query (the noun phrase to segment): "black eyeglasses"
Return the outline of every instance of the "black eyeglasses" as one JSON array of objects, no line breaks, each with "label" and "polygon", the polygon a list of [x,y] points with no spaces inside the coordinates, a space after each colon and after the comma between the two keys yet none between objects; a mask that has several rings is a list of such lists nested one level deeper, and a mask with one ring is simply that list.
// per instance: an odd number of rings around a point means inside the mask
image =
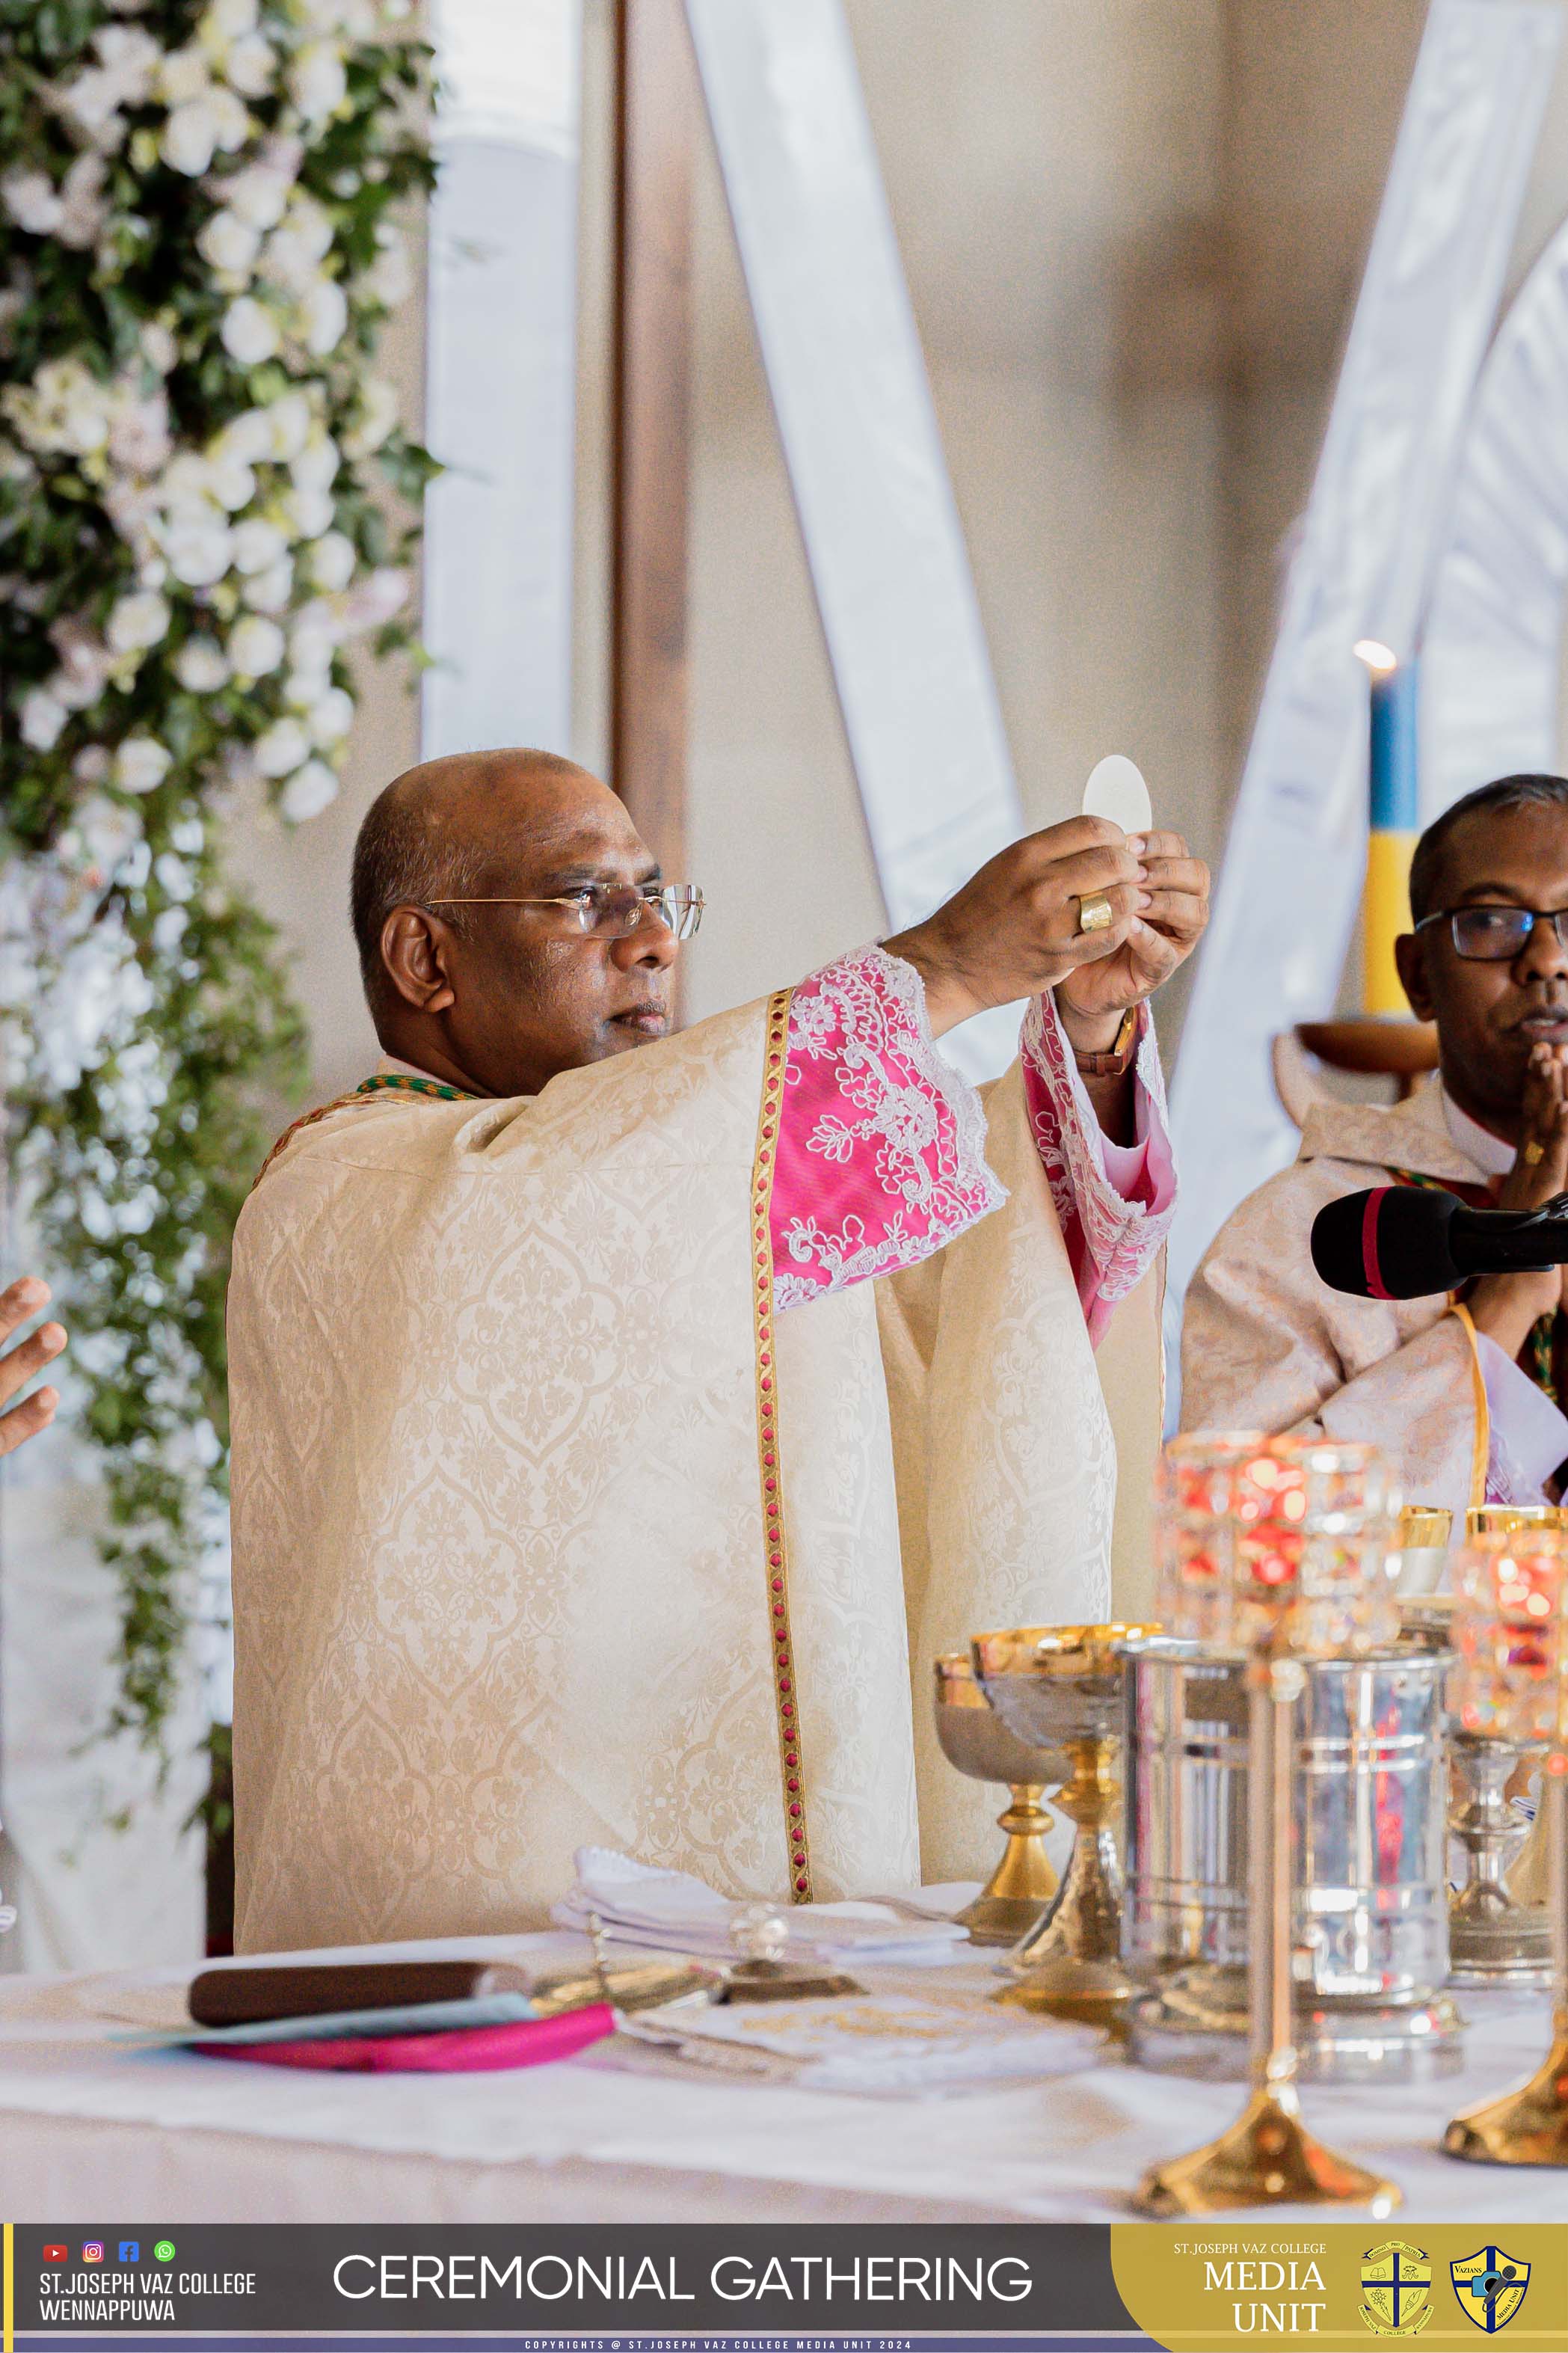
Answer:
[{"label": "black eyeglasses", "polygon": [[1552,925],[1558,946],[1568,951],[1567,909],[1549,912],[1520,907],[1481,904],[1450,911],[1439,911],[1421,920],[1415,927],[1417,933],[1437,923],[1448,923],[1455,950],[1462,959],[1480,961],[1512,961],[1525,949],[1538,923]]}]

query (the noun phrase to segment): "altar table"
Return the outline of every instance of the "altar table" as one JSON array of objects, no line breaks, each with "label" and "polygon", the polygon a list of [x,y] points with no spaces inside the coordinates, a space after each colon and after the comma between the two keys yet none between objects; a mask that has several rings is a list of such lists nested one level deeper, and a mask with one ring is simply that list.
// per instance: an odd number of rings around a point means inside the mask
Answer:
[{"label": "altar table", "polygon": [[[1046,2084],[916,2098],[825,2094],[786,2086],[624,2069],[605,2044],[563,2063],[519,2072],[452,2077],[342,2075],[216,2062],[184,2051],[129,2049],[92,2010],[102,1978],[0,1978],[0,2211],[14,2219],[99,2226],[120,2212],[168,2222],[922,2222],[1126,2220],[1126,2192],[1147,2164],[1185,2149],[1235,2118],[1239,2088],[1152,2075],[1110,2056],[1086,2073]],[[1465,2073],[1425,2085],[1305,2090],[1308,2121],[1331,2144],[1403,2186],[1409,2222],[1561,2221],[1567,2187],[1562,2171],[1476,2167],[1442,2158],[1435,2144],[1453,2111],[1521,2079],[1542,2057],[1548,2035],[1545,1997],[1514,1992],[1461,1996],[1470,2025]],[[584,1951],[576,1941],[552,1936],[490,1940],[499,1957],[522,1954],[556,1965]],[[942,1974],[981,1989],[995,1982],[985,1959]],[[913,1972],[864,1971],[868,1984],[912,1988]]]}]

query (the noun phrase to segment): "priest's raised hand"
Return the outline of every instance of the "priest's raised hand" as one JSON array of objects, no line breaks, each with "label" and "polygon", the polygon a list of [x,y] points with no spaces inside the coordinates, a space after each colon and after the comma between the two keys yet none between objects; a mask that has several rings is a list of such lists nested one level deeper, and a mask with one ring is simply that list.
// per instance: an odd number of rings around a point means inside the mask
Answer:
[{"label": "priest's raised hand", "polygon": [[[932,916],[884,944],[922,973],[932,1031],[938,1034],[982,1010],[1055,988],[1064,1012],[1091,1021],[1123,1013],[1161,987],[1195,945],[1207,922],[1208,871],[1172,831],[1130,838],[1105,818],[1079,816],[1023,838],[992,859]],[[1082,929],[1082,903],[1099,894],[1108,904],[1111,921],[1100,929]]]}]

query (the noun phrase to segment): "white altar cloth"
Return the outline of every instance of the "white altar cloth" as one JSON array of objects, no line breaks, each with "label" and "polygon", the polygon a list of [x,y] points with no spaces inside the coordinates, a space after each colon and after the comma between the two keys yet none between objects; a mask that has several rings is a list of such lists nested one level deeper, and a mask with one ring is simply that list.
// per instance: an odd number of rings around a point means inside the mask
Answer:
[{"label": "white altar cloth", "polygon": [[[1098,2221],[1127,2218],[1126,2193],[1144,2167],[1225,2126],[1239,2108],[1238,2087],[1152,2075],[1114,2060],[1062,2081],[921,2099],[828,2094],[769,2084],[633,2072],[614,2063],[607,2045],[536,2070],[450,2077],[332,2075],[212,2061],[184,2051],[134,2049],[101,2013],[104,1978],[0,1978],[0,2207],[12,2215],[65,2227],[126,2211],[167,2221],[436,2222]],[[1564,2194],[1560,2172],[1473,2167],[1442,2158],[1435,2144],[1452,2113],[1522,2078],[1544,2054],[1549,2022],[1542,1995],[1464,1995],[1470,2028],[1465,2074],[1418,2086],[1306,2090],[1307,2120],[1331,2144],[1403,2186],[1410,2222],[1558,2221]],[[469,1939],[456,1949],[560,1961],[583,1955],[575,1939]],[[986,1961],[970,1960],[952,1978],[981,1988],[994,1982]],[[861,1972],[868,1985],[903,1983],[898,1972]]]}]

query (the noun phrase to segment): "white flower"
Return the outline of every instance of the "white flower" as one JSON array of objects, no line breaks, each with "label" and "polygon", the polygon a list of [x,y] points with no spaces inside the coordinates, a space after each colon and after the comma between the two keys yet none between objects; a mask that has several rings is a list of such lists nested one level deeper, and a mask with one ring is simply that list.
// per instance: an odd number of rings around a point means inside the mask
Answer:
[{"label": "white flower", "polygon": [[255,679],[272,673],[282,660],[285,646],[283,632],[274,621],[254,612],[242,616],[229,634],[227,651],[235,670],[241,678]]},{"label": "white flower", "polygon": [[278,614],[288,606],[292,592],[293,577],[291,561],[285,555],[276,563],[247,579],[243,591],[245,602],[254,610],[268,614]]},{"label": "white flower", "polygon": [[312,124],[323,121],[334,112],[346,95],[347,83],[342,58],[336,47],[328,41],[308,42],[297,51],[289,67],[285,79],[289,92],[304,121]]},{"label": "white flower", "polygon": [[167,585],[169,575],[167,563],[160,556],[149,555],[139,564],[136,575],[138,586],[142,589],[160,590]]},{"label": "white flower", "polygon": [[233,535],[233,564],[240,573],[249,575],[262,572],[287,554],[287,536],[278,525],[261,517],[250,517],[236,525]]},{"label": "white flower", "polygon": [[179,902],[188,901],[195,892],[195,878],[190,866],[175,853],[165,850],[153,860],[153,873],[168,898]]},{"label": "white flower", "polygon": [[[111,874],[140,835],[140,820],[137,813],[106,798],[98,796],[79,807],[71,826],[87,860],[107,875]],[[100,776],[108,773],[108,756],[102,746],[90,746],[101,764]],[[73,765],[73,771],[80,777],[85,751]]]},{"label": "white flower", "polygon": [[284,817],[294,823],[306,822],[320,813],[335,798],[339,790],[339,780],[331,766],[318,759],[311,759],[293,774],[279,797],[279,806]]},{"label": "white flower", "polygon": [[[102,744],[90,744],[79,751],[71,763],[72,774],[79,781],[90,786],[100,785],[110,774],[110,754]],[[118,807],[112,804],[99,804],[100,807]],[[77,821],[79,828],[83,821],[79,815]],[[134,820],[129,821],[134,831]]]},{"label": "white flower", "polygon": [[177,342],[171,329],[162,321],[154,319],[147,322],[140,331],[139,343],[142,355],[150,365],[162,376],[170,374],[177,364],[179,353]]},{"label": "white flower", "polygon": [[148,34],[137,28],[110,26],[100,30],[95,37],[93,46],[102,66],[114,76],[125,104],[140,104],[152,90],[153,75],[163,54],[158,43]]},{"label": "white flower", "polygon": [[175,655],[173,667],[179,683],[191,692],[210,692],[220,689],[228,681],[229,667],[222,648],[211,637],[198,636],[187,640]]},{"label": "white flower", "polygon": [[209,168],[216,146],[219,125],[216,111],[210,98],[204,96],[175,107],[168,116],[159,141],[159,153],[169,167],[189,177],[198,177]]},{"label": "white flower", "polygon": [[329,747],[342,741],[348,733],[354,716],[354,706],[352,697],[342,689],[333,686],[311,706],[307,714],[306,723],[313,741],[320,747]]},{"label": "white flower", "polygon": [[275,779],[292,775],[309,758],[311,747],[304,727],[296,720],[285,718],[276,722],[257,739],[253,748],[257,767],[264,777]]},{"label": "white flower", "polygon": [[290,463],[305,447],[314,421],[310,403],[304,392],[294,391],[272,403],[265,413],[269,420],[271,438],[270,455],[279,462]]},{"label": "white flower", "polygon": [[54,182],[41,170],[10,172],[0,184],[0,195],[18,226],[31,234],[50,235],[58,228],[64,210]]},{"label": "white flower", "polygon": [[220,450],[214,453],[209,461],[212,493],[221,505],[230,512],[236,512],[248,504],[255,494],[256,487],[255,476],[249,466],[227,450]]},{"label": "white flower", "polygon": [[231,42],[252,32],[258,23],[258,0],[211,0],[197,25],[197,37],[204,45]]},{"label": "white flower", "polygon": [[140,591],[121,598],[110,611],[106,632],[109,644],[118,654],[144,650],[161,643],[167,633],[172,615],[165,598],[153,591]]},{"label": "white flower", "polygon": [[195,243],[199,254],[215,269],[235,274],[248,273],[260,249],[259,233],[230,209],[225,207],[213,215],[197,233]]},{"label": "white flower", "polygon": [[326,490],[331,485],[339,470],[340,459],[337,446],[323,428],[313,426],[305,443],[288,461],[293,483],[301,490]]},{"label": "white flower", "polygon": [[110,419],[108,445],[110,456],[118,465],[135,475],[150,475],[164,463],[170,451],[167,402],[161,389],[150,399],[127,403]]},{"label": "white flower", "polygon": [[395,386],[385,378],[370,376],[361,385],[356,420],[342,438],[345,454],[356,459],[370,454],[382,447],[398,421],[398,399]]},{"label": "white flower", "polygon": [[349,630],[357,633],[376,628],[391,618],[405,602],[409,589],[408,574],[397,567],[378,567],[349,592],[344,604],[344,618]]},{"label": "white flower", "polygon": [[164,746],[148,735],[131,735],[122,742],[114,759],[111,775],[121,790],[137,795],[150,794],[162,783],[172,763],[171,755]]},{"label": "white flower", "polygon": [[188,587],[213,586],[225,576],[230,565],[232,535],[224,515],[212,511],[185,510],[171,517],[162,534],[162,543],[174,575]]},{"label": "white flower", "polygon": [[270,411],[265,408],[253,408],[242,413],[224,427],[214,446],[214,450],[249,467],[272,456],[273,429]]},{"label": "white flower", "polygon": [[117,76],[100,68],[89,68],[58,93],[58,104],[80,132],[99,146],[115,146],[123,135],[124,124],[119,111],[122,93]]},{"label": "white flower", "polygon": [[68,716],[66,706],[42,687],[35,687],[25,697],[21,706],[20,731],[24,743],[33,749],[41,752],[52,749],[66,723]]},{"label": "white flower", "polygon": [[[289,629],[289,657],[292,667],[302,672],[315,672],[324,681],[336,649],[344,636],[344,625],[327,599],[318,596],[303,607],[293,618]],[[322,541],[310,554],[316,554],[326,543]]]},{"label": "white flower", "polygon": [[244,145],[251,128],[251,120],[242,100],[234,90],[220,86],[212,90],[203,102],[211,110],[215,128],[214,136],[215,145],[220,152],[232,153]]},{"label": "white flower", "polygon": [[306,347],[312,356],[323,357],[336,348],[345,332],[348,319],[347,298],[342,286],[334,280],[322,279],[312,287],[299,308]]},{"label": "white flower", "polygon": [[[188,915],[183,906],[172,906],[162,911],[154,919],[151,928],[153,944],[160,954],[171,955],[176,952],[188,924]],[[122,1228],[127,1224],[125,1215],[122,1211],[121,1221]],[[151,1212],[146,1221],[151,1222]]]},{"label": "white flower", "polygon": [[221,184],[221,193],[229,209],[247,224],[260,232],[271,229],[282,216],[294,182],[294,174],[259,163],[249,165]]},{"label": "white flower", "polygon": [[280,339],[277,322],[269,311],[252,297],[243,296],[229,305],[222,324],[221,338],[231,357],[241,366],[254,366],[271,357],[278,350]]},{"label": "white flower", "polygon": [[62,206],[58,235],[62,242],[72,248],[84,250],[93,245],[107,218],[109,207],[101,195],[108,168],[101,155],[90,151],[77,159],[66,174],[61,189]]},{"label": "white flower", "polygon": [[189,46],[165,54],[156,70],[155,80],[157,95],[167,108],[175,109],[200,97],[211,87],[207,61],[199,47]]},{"label": "white flower", "polygon": [[281,508],[297,538],[302,541],[312,542],[327,533],[332,523],[335,509],[331,492],[310,489],[294,489],[280,501]]},{"label": "white flower", "polygon": [[346,588],[355,571],[356,556],[353,543],[342,533],[331,531],[316,541],[310,550],[308,560],[310,577],[316,586],[323,592],[335,593]]},{"label": "white flower", "polygon": [[260,97],[269,91],[276,76],[277,61],[273,47],[262,33],[253,32],[233,42],[221,59],[221,71],[233,89],[249,98]]},{"label": "white flower", "polygon": [[310,198],[298,193],[290,203],[283,220],[268,238],[263,267],[268,279],[290,291],[303,292],[314,282],[318,265],[332,248],[332,227],[325,211]]}]

